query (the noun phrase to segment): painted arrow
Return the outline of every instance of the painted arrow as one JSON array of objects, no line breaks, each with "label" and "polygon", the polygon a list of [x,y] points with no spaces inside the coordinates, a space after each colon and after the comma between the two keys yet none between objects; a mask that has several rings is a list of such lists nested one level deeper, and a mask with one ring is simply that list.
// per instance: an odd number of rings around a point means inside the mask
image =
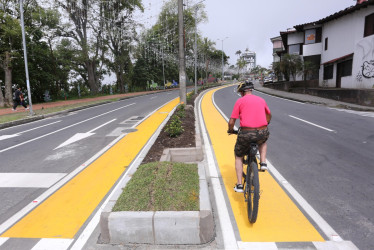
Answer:
[{"label": "painted arrow", "polygon": [[54,149],[55,150],[73,143],[78,141],[89,137],[95,134],[96,133],[92,133],[96,130],[116,120],[117,119],[114,119],[101,125],[85,133],[78,133],[73,136],[64,142]]}]

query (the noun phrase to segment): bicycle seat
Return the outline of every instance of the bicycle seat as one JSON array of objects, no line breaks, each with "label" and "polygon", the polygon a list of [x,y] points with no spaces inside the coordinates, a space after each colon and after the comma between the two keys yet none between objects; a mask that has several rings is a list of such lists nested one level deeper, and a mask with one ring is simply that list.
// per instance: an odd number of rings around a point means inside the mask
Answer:
[{"label": "bicycle seat", "polygon": [[252,143],[251,142],[250,147],[249,153],[251,157],[252,155],[252,157],[256,155],[258,150],[258,145],[256,143]]}]

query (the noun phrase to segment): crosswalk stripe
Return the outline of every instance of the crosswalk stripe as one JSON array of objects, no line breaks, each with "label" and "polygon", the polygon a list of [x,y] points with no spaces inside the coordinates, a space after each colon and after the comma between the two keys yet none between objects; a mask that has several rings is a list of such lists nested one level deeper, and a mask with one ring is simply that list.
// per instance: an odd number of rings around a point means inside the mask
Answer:
[{"label": "crosswalk stripe", "polygon": [[61,179],[67,174],[63,173],[0,173],[0,187],[3,188],[48,188],[50,187]]}]

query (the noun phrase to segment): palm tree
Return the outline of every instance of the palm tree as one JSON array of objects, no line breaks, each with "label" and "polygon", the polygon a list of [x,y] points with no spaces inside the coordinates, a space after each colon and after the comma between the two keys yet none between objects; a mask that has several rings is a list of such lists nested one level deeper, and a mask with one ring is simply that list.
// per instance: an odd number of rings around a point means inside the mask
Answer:
[{"label": "palm tree", "polygon": [[243,58],[239,58],[241,59],[238,59],[237,64],[238,68],[239,80],[240,78],[240,70],[245,67],[247,63],[246,62]]},{"label": "palm tree", "polygon": [[[242,50],[238,50],[238,52],[237,50],[235,54],[239,56],[239,60],[240,58],[240,56],[242,52],[240,51]],[[239,77],[239,73],[240,69],[238,66],[238,75]]]}]

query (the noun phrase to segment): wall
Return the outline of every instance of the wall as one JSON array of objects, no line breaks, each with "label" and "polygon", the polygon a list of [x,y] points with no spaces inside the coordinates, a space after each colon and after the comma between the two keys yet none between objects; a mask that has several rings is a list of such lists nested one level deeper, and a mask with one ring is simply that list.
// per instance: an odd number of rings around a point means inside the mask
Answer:
[{"label": "wall", "polygon": [[306,56],[316,55],[320,55],[322,51],[322,43],[315,43],[313,44],[303,45],[303,54],[304,58]]},{"label": "wall", "polygon": [[[365,17],[374,12],[374,6],[368,6],[368,8],[364,8],[324,24],[322,34],[322,45],[321,64],[349,54],[354,53],[353,60],[352,76],[342,78],[341,87],[344,88],[374,88],[374,79],[370,70],[374,70],[374,35],[364,38],[363,38],[365,22]],[[333,79],[323,81],[323,67],[321,67],[320,76],[320,87],[336,87],[336,63],[335,61],[334,68]],[[324,43],[327,36],[328,38],[328,50],[323,49],[325,45]]]},{"label": "wall", "polygon": [[304,43],[304,33],[302,32],[295,32],[297,33],[292,33],[288,34],[288,39],[287,41],[288,45],[299,44]]},{"label": "wall", "polygon": [[374,88],[374,35],[372,35],[360,40],[355,47],[355,52],[353,62],[352,77],[353,83],[353,87],[358,88]]}]

